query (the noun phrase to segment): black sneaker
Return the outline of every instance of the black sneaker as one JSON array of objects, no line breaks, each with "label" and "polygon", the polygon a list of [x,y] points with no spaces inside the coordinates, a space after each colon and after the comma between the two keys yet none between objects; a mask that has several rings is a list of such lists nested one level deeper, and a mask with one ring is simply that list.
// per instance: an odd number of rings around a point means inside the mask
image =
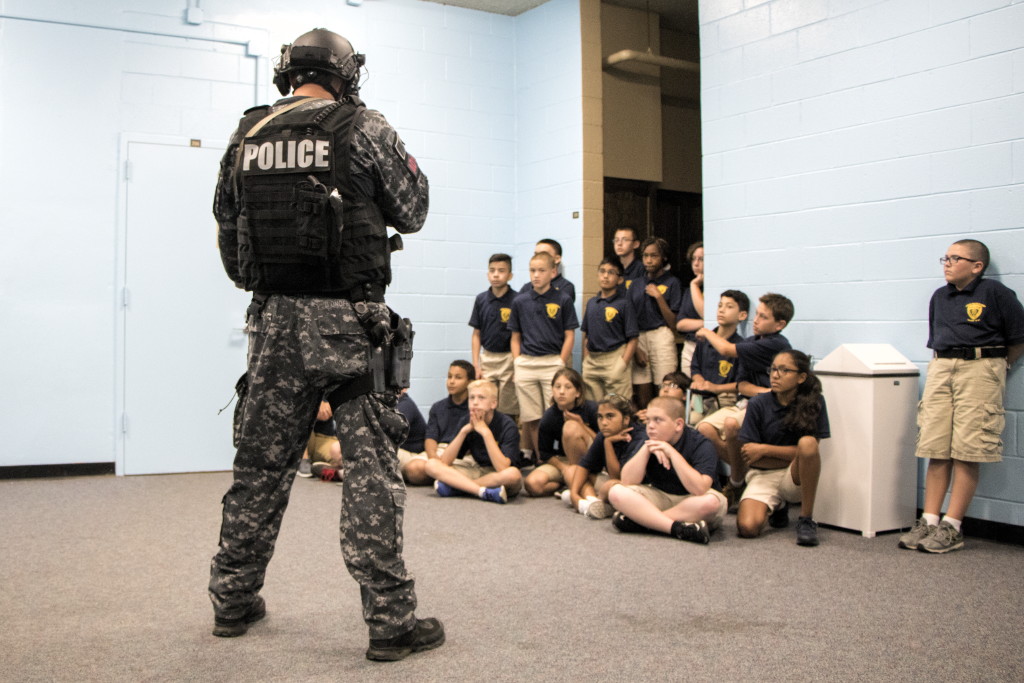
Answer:
[{"label": "black sneaker", "polygon": [[612,518],[613,526],[622,532],[631,533],[640,533],[649,531],[648,529],[627,517],[620,512],[615,512]]},{"label": "black sneaker", "polygon": [[215,617],[215,625],[211,634],[220,637],[238,637],[246,633],[250,625],[264,618],[266,614],[265,600],[258,595],[244,615],[234,619],[226,619]]},{"label": "black sneaker", "polygon": [[803,546],[817,546],[819,543],[817,531],[818,524],[810,517],[800,516],[796,525],[797,544]]},{"label": "black sneaker", "polygon": [[672,522],[671,535],[678,539],[703,544],[708,544],[710,540],[710,534],[707,524],[703,519],[696,523],[687,523],[679,521]]},{"label": "black sneaker", "polygon": [[781,505],[778,507],[769,515],[768,522],[771,527],[779,529],[788,527],[789,523],[788,506],[787,502],[783,501]]},{"label": "black sneaker", "polygon": [[417,619],[415,627],[404,634],[392,638],[382,639],[370,639],[369,647],[366,653],[366,658],[375,661],[397,661],[403,659],[412,653],[433,649],[441,646],[445,641],[445,634],[443,626],[435,617],[426,619]]}]

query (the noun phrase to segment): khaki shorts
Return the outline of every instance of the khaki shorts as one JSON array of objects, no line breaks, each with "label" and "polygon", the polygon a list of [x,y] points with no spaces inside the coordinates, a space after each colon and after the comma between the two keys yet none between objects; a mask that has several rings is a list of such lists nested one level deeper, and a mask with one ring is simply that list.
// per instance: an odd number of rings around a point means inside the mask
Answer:
[{"label": "khaki shorts", "polygon": [[1007,368],[1005,358],[987,358],[972,360],[934,358],[929,364],[923,396],[918,406],[917,424],[919,428],[916,452],[917,458],[952,459],[971,462],[999,462],[1003,459],[1001,435],[1005,425],[1004,401]]},{"label": "khaki shorts", "polygon": [[488,378],[494,380],[498,383],[499,393],[498,411],[511,416],[517,416],[519,412],[515,386],[512,381],[514,366],[511,352],[499,353],[493,353],[481,348],[480,353],[481,370],[484,378]]},{"label": "khaki shorts", "polygon": [[[549,481],[561,484],[566,483],[562,474],[562,471],[553,465],[549,461],[540,465],[535,468],[534,472],[544,472],[547,476]],[[564,456],[555,456],[552,458],[560,461],[564,466],[568,466],[568,459]]]},{"label": "khaki shorts", "polygon": [[734,405],[719,409],[698,422],[698,426],[701,424],[708,424],[715,428],[718,433],[720,438],[724,439],[724,430],[725,420],[731,417],[735,419],[741,427],[745,416],[746,408],[739,408]]},{"label": "khaki shorts", "polygon": [[486,475],[497,471],[492,467],[482,467],[468,455],[464,458],[457,458],[450,466],[471,480],[476,480]]},{"label": "khaki shorts", "polygon": [[763,470],[753,469],[749,470],[746,476],[746,487],[740,500],[752,499],[763,503],[768,507],[770,512],[775,510],[784,500],[791,503],[801,502],[801,487],[794,482],[791,472],[791,467]]},{"label": "khaki shorts", "polygon": [[616,394],[628,400],[632,398],[632,389],[630,364],[625,363],[622,359],[623,346],[604,352],[589,352],[583,360],[581,373],[585,384],[585,396],[588,400],[599,401],[609,394]]},{"label": "khaki shorts", "polygon": [[311,462],[332,462],[331,451],[332,444],[338,443],[338,439],[336,436],[324,435],[312,432],[307,444],[307,448]]},{"label": "khaki shorts", "polygon": [[520,410],[520,421],[527,422],[539,420],[551,402],[552,380],[556,372],[564,366],[560,355],[554,354],[543,356],[533,356],[521,355],[514,361],[515,371],[514,381]]},{"label": "khaki shorts", "polygon": [[[670,494],[652,486],[643,484],[626,486],[628,488],[638,493],[658,508],[663,511],[675,506],[688,498],[692,495],[684,495]],[[709,489],[709,493],[715,496],[719,504],[718,510],[712,518],[705,520],[711,528],[719,527],[727,512],[728,504],[726,497],[719,491],[715,489]]]},{"label": "khaki shorts", "polygon": [[647,366],[641,367],[633,362],[632,381],[633,385],[652,384],[660,384],[665,375],[671,372],[675,372],[678,368],[674,332],[667,327],[663,326],[653,330],[641,331],[638,338],[637,351],[644,351],[648,357]]},{"label": "khaki shorts", "polygon": [[415,453],[399,448],[398,451],[398,456],[400,469],[404,469],[409,463],[415,460],[422,460],[426,461],[428,458],[425,452]]},{"label": "khaki shorts", "polygon": [[680,372],[688,377],[691,377],[691,362],[696,346],[696,341],[690,340],[684,341],[680,355]]}]

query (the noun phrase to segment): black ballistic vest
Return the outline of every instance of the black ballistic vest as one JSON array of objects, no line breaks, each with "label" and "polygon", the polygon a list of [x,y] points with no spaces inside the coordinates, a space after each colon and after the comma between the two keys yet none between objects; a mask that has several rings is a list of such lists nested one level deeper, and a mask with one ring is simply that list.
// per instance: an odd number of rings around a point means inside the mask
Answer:
[{"label": "black ballistic vest", "polygon": [[[312,110],[288,111],[272,119],[255,134],[242,140],[235,172],[241,191],[241,212],[237,223],[239,267],[245,289],[263,294],[324,295],[355,299],[383,300],[383,290],[391,280],[390,255],[384,218],[372,198],[358,195],[350,177],[350,152],[354,128],[366,109],[360,101],[348,100]],[[242,129],[248,131],[270,111],[266,108],[243,118]]]}]

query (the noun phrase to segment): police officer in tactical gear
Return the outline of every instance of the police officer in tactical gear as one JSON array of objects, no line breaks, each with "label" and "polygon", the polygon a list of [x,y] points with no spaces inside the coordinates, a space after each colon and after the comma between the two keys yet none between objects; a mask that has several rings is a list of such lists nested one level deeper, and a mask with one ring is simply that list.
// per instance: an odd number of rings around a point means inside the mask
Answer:
[{"label": "police officer in tactical gear", "polygon": [[224,497],[219,550],[212,561],[209,591],[215,612],[214,636],[240,636],[267,612],[260,593],[304,445],[322,399],[331,402],[344,455],[344,487],[340,526],[342,552],[348,570],[359,584],[371,644],[365,655],[373,660],[394,660],[442,645],[445,631],[437,619],[416,619],[414,583],[402,560],[402,533],[405,491],[397,459],[397,446],[408,429],[396,406],[398,391],[408,373],[399,360],[411,358],[411,328],[384,304],[384,292],[391,279],[390,252],[401,245],[397,235],[388,240],[386,225],[406,234],[420,230],[428,210],[428,181],[394,130],[379,112],[368,110],[357,96],[362,57],[343,36],[318,28],[283,46],[274,81],[285,99],[246,111],[222,160],[214,203],[222,263],[236,285],[254,293],[246,318],[249,335],[248,370],[236,386],[234,482]]}]

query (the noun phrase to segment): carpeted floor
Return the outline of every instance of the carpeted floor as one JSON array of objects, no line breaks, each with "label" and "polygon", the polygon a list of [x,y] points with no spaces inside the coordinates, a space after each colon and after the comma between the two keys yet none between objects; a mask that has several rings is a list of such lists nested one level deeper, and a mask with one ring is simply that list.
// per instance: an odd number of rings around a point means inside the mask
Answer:
[{"label": "carpeted floor", "polygon": [[608,522],[589,521],[552,499],[517,500],[504,507],[469,499],[439,499],[430,489],[411,489],[406,518],[406,560],[417,577],[421,616],[438,616],[445,624],[449,641],[442,648],[390,664],[367,662],[357,587],[341,563],[337,532],[341,487],[313,480],[297,480],[264,591],[269,616],[239,639],[214,639],[206,583],[218,533],[220,499],[230,482],[230,473],[116,478],[112,476],[0,481],[0,681],[322,681],[631,680],[1024,681],[1022,591],[1024,548],[968,538],[966,550],[941,557],[897,549],[894,534],[870,538],[823,528],[820,548],[796,547],[791,527],[756,540],[737,539],[732,515],[707,547],[663,537],[617,533]]}]

